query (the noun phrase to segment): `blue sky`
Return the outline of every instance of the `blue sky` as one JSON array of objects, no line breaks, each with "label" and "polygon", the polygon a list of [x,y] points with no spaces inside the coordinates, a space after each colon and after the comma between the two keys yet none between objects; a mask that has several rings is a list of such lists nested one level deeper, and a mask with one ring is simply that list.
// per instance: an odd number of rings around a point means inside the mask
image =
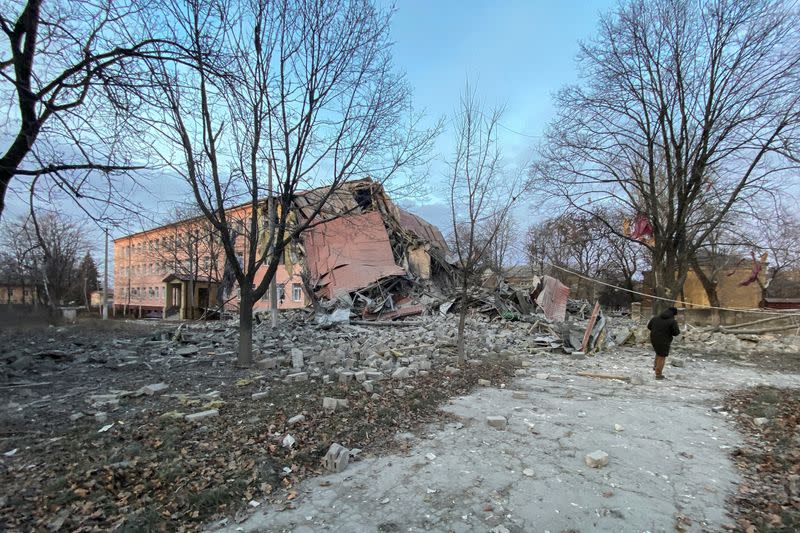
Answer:
[{"label": "blue sky", "polygon": [[[406,74],[414,93],[415,107],[426,110],[431,120],[451,114],[467,79],[475,85],[489,107],[504,106],[505,111],[500,132],[504,158],[509,165],[525,161],[553,115],[552,96],[560,87],[577,80],[576,58],[579,41],[590,37],[596,30],[599,14],[613,8],[613,1],[559,1],[522,0],[492,2],[469,0],[401,0],[395,3],[396,11],[390,32],[395,43],[395,62]],[[444,229],[448,223],[445,205],[433,195],[411,209]],[[444,162],[453,148],[452,133],[448,128],[437,142],[438,161],[431,168],[432,182],[441,181],[446,170]],[[516,212],[524,228],[536,216],[535,210],[523,205]]]},{"label": "blue sky", "polygon": [[[595,31],[599,14],[612,8],[614,2],[609,0],[587,1],[554,1],[400,0],[395,3],[396,11],[391,27],[395,64],[405,74],[413,92],[415,108],[427,111],[429,124],[452,113],[467,79],[476,88],[489,107],[506,106],[500,132],[505,161],[512,166],[526,160],[553,114],[552,94],[565,84],[576,81],[576,57],[579,40],[590,37]],[[446,205],[435,193],[445,178],[445,161],[453,150],[452,132],[448,127],[436,142],[435,158],[430,170],[430,195],[411,208],[447,232],[448,219]],[[160,203],[142,202],[154,206],[154,211],[167,210],[168,201],[185,201],[186,190],[178,180],[163,176],[148,185],[150,192],[143,195],[164,199]],[[522,204],[516,214],[522,229],[537,218],[536,209]],[[154,212],[145,215],[143,220],[134,222],[130,230],[138,231],[163,219],[165,215]],[[25,211],[24,203],[9,193],[5,218]],[[381,6],[390,7],[394,2],[378,0]]]}]

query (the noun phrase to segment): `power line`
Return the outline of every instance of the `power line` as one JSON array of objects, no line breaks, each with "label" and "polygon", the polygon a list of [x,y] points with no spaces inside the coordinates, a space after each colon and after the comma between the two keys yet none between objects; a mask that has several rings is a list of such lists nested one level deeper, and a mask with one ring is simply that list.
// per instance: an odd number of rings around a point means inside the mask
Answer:
[{"label": "power line", "polygon": [[[565,268],[543,261],[543,263],[551,267],[576,276],[596,284],[605,286],[633,294],[669,302],[676,302],[676,300],[657,296],[625,288],[612,284],[591,278]],[[787,317],[800,317],[800,314],[784,313],[775,311],[753,310],[719,307],[701,304],[688,304],[692,306],[684,309],[698,308],[740,312],[744,311],[763,314],[776,315]]]}]

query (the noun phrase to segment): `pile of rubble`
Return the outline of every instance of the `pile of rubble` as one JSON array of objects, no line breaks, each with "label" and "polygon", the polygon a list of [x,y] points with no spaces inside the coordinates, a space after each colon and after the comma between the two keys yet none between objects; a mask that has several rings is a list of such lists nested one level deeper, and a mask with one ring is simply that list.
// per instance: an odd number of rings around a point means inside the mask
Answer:
[{"label": "pile of rubble", "polygon": [[[273,373],[273,377],[292,382],[319,379],[323,382],[358,383],[370,392],[379,388],[379,381],[386,379],[402,379],[416,375],[424,375],[433,368],[442,367],[453,373],[458,372],[456,346],[457,321],[454,315],[432,315],[425,318],[387,323],[360,321],[337,324],[335,328],[309,326],[302,311],[291,315],[282,315],[281,327],[274,331],[265,321],[254,329],[253,340],[257,368]],[[510,357],[554,348],[531,332],[532,325],[524,322],[498,321],[476,313],[471,319],[466,334],[467,359],[478,359],[487,353]],[[235,324],[196,323],[181,330],[179,350],[232,352],[235,347]]]}]

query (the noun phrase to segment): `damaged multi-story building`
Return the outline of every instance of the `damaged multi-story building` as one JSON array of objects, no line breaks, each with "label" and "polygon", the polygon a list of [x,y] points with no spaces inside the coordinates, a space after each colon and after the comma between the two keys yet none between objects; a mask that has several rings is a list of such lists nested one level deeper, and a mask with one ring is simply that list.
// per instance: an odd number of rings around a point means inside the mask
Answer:
[{"label": "damaged multi-story building", "polygon": [[[379,183],[368,178],[346,183],[331,193],[326,187],[298,193],[292,200],[292,221],[314,221],[286,251],[276,274],[279,309],[301,308],[313,302],[345,298],[366,316],[397,317],[421,312],[421,307],[413,304],[407,296],[411,286],[424,279],[440,285],[450,283],[453,273],[447,260],[448,248],[442,234],[436,227],[393,203]],[[226,309],[237,308],[237,289],[224,286],[225,254],[219,237],[204,217],[194,217],[114,239],[115,281],[114,312],[170,318],[197,318]],[[240,226],[250,217],[249,205],[229,208],[227,218]],[[235,227],[237,260],[245,263],[248,246],[246,233]],[[253,308],[257,311],[270,308],[269,291]],[[257,284],[263,277],[266,267],[262,267],[256,278]],[[316,209],[327,194],[323,209]]]}]

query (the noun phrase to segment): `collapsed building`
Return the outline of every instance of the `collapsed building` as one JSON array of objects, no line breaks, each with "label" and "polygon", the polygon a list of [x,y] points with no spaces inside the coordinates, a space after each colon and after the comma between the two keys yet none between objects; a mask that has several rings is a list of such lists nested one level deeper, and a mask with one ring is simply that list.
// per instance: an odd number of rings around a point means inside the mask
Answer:
[{"label": "collapsed building", "polygon": [[[464,296],[454,291],[459,271],[457,261],[450,257],[447,243],[439,228],[394,203],[381,184],[368,178],[343,184],[332,190],[326,187],[300,192],[292,200],[290,223],[309,225],[286,249],[276,275],[279,309],[314,307],[317,323],[345,322],[354,318],[364,320],[390,320],[425,314],[444,314],[466,308],[489,317],[530,322],[540,347],[580,350],[596,349],[602,340],[605,318],[598,310],[593,318],[586,316],[586,307],[569,300],[569,288],[553,277],[533,275],[507,279],[503,276],[490,276]],[[238,298],[221,296],[225,287],[225,254],[212,231],[204,237],[202,216],[115,239],[116,310],[132,309],[139,314],[169,318],[200,318],[212,308],[234,310],[238,305]],[[231,208],[230,220],[247,220],[248,205]],[[246,240],[238,237],[235,244],[239,261],[245,261]],[[253,306],[257,314],[271,308],[268,294]],[[166,261],[153,261],[166,251],[171,254]],[[193,241],[195,247],[187,252],[179,247]],[[262,267],[256,283],[262,279],[267,267]],[[593,331],[583,335],[589,320]]]},{"label": "collapsed building", "polygon": [[[303,308],[313,303],[349,302],[367,318],[393,318],[421,312],[423,307],[410,301],[410,290],[415,287],[445,289],[452,284],[454,268],[447,260],[447,243],[437,227],[392,203],[381,184],[368,178],[346,183],[333,190],[322,188],[301,192],[293,198],[291,221],[313,223],[287,249],[276,275],[279,309]],[[116,289],[114,297],[114,312],[182,319],[201,318],[214,309],[234,309],[239,305],[236,289],[225,290],[225,253],[215,232],[203,217],[196,217],[114,239]],[[240,227],[233,230],[243,237],[243,220],[250,216],[249,205],[229,209],[228,218]],[[238,261],[246,261],[247,243],[241,236],[234,244]],[[256,311],[269,309],[268,295],[254,305]]]}]

